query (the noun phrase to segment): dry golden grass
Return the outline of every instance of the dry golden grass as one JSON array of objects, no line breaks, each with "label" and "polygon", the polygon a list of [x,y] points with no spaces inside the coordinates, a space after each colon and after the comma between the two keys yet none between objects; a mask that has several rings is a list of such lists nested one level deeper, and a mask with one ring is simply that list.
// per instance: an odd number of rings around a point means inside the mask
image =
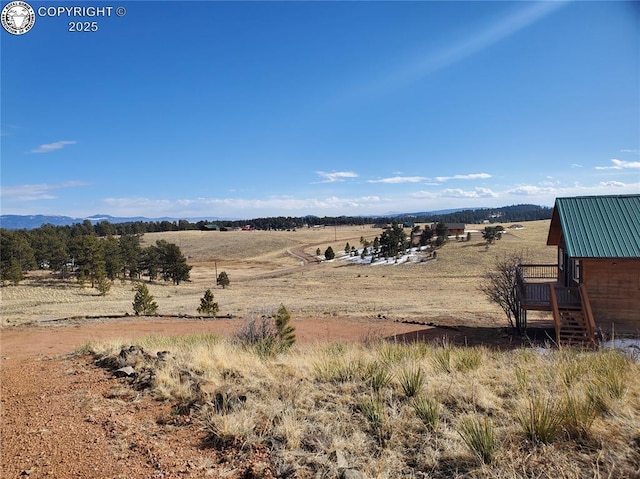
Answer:
[{"label": "dry golden grass", "polygon": [[[174,402],[177,410],[187,413],[183,405],[188,404],[201,422],[203,444],[216,447],[266,445],[272,450],[272,461],[283,477],[340,477],[340,471],[351,467],[371,478],[417,477],[570,478],[635,478],[640,474],[640,365],[621,353],[561,350],[541,352],[521,349],[501,353],[483,348],[465,349],[421,343],[407,344],[372,342],[353,344],[323,344],[295,347],[286,354],[264,358],[252,349],[228,341],[192,336],[185,338],[149,338],[137,343],[153,356],[157,350],[171,350],[171,356],[159,366],[153,361],[146,365],[158,370],[151,393]],[[531,432],[529,408],[533,405],[535,415],[545,414],[534,398],[551,399],[555,405],[552,412],[557,419],[557,431],[549,440]],[[117,357],[123,342],[87,346],[95,355]],[[438,412],[428,421],[416,405],[434,405]],[[422,379],[420,387],[407,387],[418,370]],[[447,352],[449,369],[442,367],[443,350]],[[609,379],[620,378],[620,387],[611,387]],[[372,380],[383,371],[386,377],[383,381]]]},{"label": "dry golden grass", "polygon": [[[415,264],[381,266],[353,265],[341,260],[301,267],[301,260],[290,253],[300,248],[312,256],[319,247],[323,253],[328,245],[340,256],[347,241],[358,248],[361,235],[372,241],[382,230],[369,227],[304,228],[293,231],[250,231],[207,232],[195,231],[153,233],[144,235],[144,244],[152,244],[161,239],[178,244],[192,266],[191,281],[177,286],[160,282],[148,284],[159,306],[158,314],[178,314],[195,315],[205,289],[212,288],[221,313],[242,317],[274,311],[282,302],[295,317],[344,316],[367,319],[382,314],[391,319],[432,320],[467,325],[506,324],[502,312],[477,290],[478,282],[500,256],[521,251],[529,262],[555,262],[555,248],[545,246],[549,221],[523,222],[524,230],[508,230],[501,241],[487,249],[478,231],[469,242],[452,239],[437,252],[437,260]],[[32,272],[19,286],[2,287],[2,325],[78,316],[132,313],[132,283],[116,281],[106,297],[100,297],[95,289],[80,287],[76,282],[53,280],[48,272]],[[215,287],[215,270],[228,272],[232,284],[225,290]],[[468,225],[468,229],[482,230],[483,226]]]}]

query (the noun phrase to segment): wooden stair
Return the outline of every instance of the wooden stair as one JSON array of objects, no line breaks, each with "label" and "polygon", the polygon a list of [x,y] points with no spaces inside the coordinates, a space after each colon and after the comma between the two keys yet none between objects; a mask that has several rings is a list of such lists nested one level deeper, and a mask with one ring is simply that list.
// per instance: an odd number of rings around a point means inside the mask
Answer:
[{"label": "wooden stair", "polygon": [[[554,285],[550,285],[550,296],[558,345],[574,346],[587,344],[590,345],[595,345],[595,324],[586,289],[583,284],[578,288],[564,288]],[[572,296],[579,297],[579,303],[571,302],[565,303],[558,300],[559,296],[570,297]],[[557,290],[563,290],[562,296]]]}]

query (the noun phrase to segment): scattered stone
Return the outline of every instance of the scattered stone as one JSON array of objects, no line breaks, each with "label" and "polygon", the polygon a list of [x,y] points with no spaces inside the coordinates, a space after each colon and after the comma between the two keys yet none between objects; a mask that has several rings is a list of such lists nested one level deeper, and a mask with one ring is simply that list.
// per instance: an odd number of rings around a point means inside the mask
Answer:
[{"label": "scattered stone", "polygon": [[338,449],[335,451],[337,466],[342,469],[346,469],[349,467],[346,458],[344,454],[341,450]]},{"label": "scattered stone", "polygon": [[118,369],[114,371],[114,375],[117,377],[128,377],[132,376],[136,374],[136,372],[134,368],[130,366],[126,366]]},{"label": "scattered stone", "polygon": [[367,479],[367,476],[361,472],[354,469],[347,469],[343,470],[341,475],[341,479]]},{"label": "scattered stone", "polygon": [[166,361],[167,358],[170,353],[170,351],[159,351],[158,350],[157,355],[158,360],[162,361]]}]

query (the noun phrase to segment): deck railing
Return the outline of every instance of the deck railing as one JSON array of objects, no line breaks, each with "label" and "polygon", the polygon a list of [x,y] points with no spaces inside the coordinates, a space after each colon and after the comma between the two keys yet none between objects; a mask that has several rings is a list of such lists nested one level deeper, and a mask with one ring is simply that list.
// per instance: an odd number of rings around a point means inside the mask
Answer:
[{"label": "deck railing", "polygon": [[549,291],[549,283],[557,281],[558,271],[558,266],[551,264],[520,264],[516,270],[516,280],[517,284],[519,301],[524,309],[545,309],[551,306]]},{"label": "deck railing", "polygon": [[518,266],[518,271],[523,281],[540,280],[557,280],[558,276],[558,264],[522,264]]}]

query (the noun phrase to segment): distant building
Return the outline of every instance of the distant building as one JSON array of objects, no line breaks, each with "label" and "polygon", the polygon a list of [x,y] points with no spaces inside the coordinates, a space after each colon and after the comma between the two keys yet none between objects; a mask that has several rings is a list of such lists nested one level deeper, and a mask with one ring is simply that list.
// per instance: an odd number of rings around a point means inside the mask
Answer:
[{"label": "distant building", "polygon": [[[447,227],[448,235],[451,236],[461,236],[465,234],[466,223],[445,223]],[[431,228],[434,232],[438,223],[432,223]]]}]

